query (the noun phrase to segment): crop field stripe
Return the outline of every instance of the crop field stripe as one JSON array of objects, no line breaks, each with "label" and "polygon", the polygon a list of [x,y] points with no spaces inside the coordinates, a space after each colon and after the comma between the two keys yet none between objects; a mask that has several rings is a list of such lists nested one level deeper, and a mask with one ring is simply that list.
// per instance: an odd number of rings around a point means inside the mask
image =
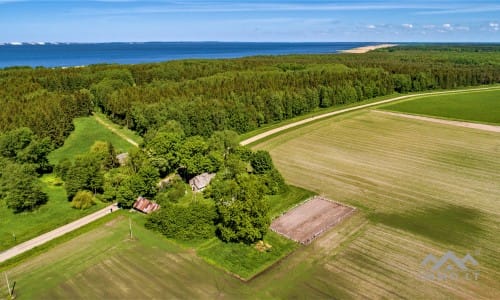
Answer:
[{"label": "crop field stripe", "polygon": [[435,118],[407,113],[397,113],[393,112],[385,111],[374,110],[374,112],[381,113],[398,117],[407,118],[411,119],[424,121],[447,125],[461,127],[470,128],[474,129],[500,133],[500,126],[476,123],[467,122],[450,120]]},{"label": "crop field stripe", "polygon": [[379,101],[343,109],[314,116],[279,127],[271,129],[267,131],[248,138],[240,142],[241,145],[251,145],[263,139],[274,136],[282,132],[298,126],[317,121],[326,118],[362,109],[376,106],[380,106],[380,105],[403,100],[416,97],[447,94],[456,94],[465,93],[473,91],[500,90],[500,88],[496,86],[492,87],[477,88],[457,90],[447,91],[429,92],[418,94],[405,95],[389,99]]},{"label": "crop field stripe", "polygon": [[480,91],[472,91],[465,93],[445,95],[439,95],[421,96],[378,107],[378,109],[420,116],[435,117],[441,119],[460,121],[471,123],[496,125],[500,124],[500,90],[495,89]]},{"label": "crop field stripe", "polygon": [[[358,207],[370,221],[366,228],[337,253],[333,259],[323,258],[324,268],[316,268],[311,278],[335,278],[336,288],[350,293],[352,297],[389,298],[401,297],[416,298],[465,298],[488,299],[500,297],[500,270],[499,251],[500,237],[496,234],[500,228],[499,186],[500,178],[500,135],[496,133],[467,129],[391,116],[367,111],[336,119],[330,119],[308,125],[269,139],[253,148],[269,150],[277,166],[288,182]],[[454,250],[460,257],[469,252],[479,261],[481,279],[473,282],[433,282],[420,278],[420,263],[427,254],[431,253],[438,257],[448,250]],[[482,251],[475,255],[476,248]]]}]

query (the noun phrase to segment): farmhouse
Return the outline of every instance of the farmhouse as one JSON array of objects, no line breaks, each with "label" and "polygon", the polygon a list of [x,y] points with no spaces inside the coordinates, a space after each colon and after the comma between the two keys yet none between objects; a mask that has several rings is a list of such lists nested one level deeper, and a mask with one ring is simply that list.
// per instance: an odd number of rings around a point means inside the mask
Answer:
[{"label": "farmhouse", "polygon": [[190,185],[192,189],[192,191],[197,192],[202,191],[210,182],[215,176],[217,174],[213,173],[203,173],[203,174],[193,177],[189,182]]},{"label": "farmhouse", "polygon": [[160,205],[149,200],[141,196],[139,196],[135,202],[133,206],[133,208],[141,212],[148,214],[153,212],[159,209]]}]

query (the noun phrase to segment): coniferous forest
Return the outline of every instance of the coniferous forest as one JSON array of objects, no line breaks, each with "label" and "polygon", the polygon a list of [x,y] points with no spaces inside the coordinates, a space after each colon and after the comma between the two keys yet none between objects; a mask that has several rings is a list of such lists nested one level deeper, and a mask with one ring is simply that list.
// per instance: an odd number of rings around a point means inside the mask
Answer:
[{"label": "coniferous forest", "polygon": [[179,122],[187,136],[199,135],[209,137],[213,132],[227,129],[242,133],[255,129],[263,125],[295,117],[315,110],[364,100],[397,92],[402,93],[500,83],[500,47],[485,45],[449,45],[445,46],[408,46],[383,49],[366,54],[266,56],[235,59],[203,60],[187,60],[150,64],[126,65],[94,65],[86,67],[62,68],[31,68],[17,67],[0,70],[0,133],[21,127],[28,127],[40,138],[49,137],[56,147],[60,146],[73,128],[72,120],[76,117],[89,115],[93,110],[102,111],[114,121],[144,135],[149,131],[158,129],[168,120],[175,120]]}]

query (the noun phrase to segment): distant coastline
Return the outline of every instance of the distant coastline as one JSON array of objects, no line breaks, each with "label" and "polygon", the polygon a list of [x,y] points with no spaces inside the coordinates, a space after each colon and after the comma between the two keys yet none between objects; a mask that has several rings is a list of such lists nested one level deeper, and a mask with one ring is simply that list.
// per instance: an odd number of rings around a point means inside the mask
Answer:
[{"label": "distant coastline", "polygon": [[373,50],[398,46],[398,44],[382,44],[378,45],[364,46],[346,50],[342,50],[339,52],[346,53],[350,53],[359,54],[368,52]]},{"label": "distant coastline", "polygon": [[373,42],[246,42],[151,42],[139,43],[129,42],[97,43],[53,43],[47,42],[27,43],[15,42],[0,45],[0,68],[18,66],[41,67],[64,67],[85,66],[95,64],[127,64],[152,63],[184,59],[224,59],[266,55],[330,54],[339,53],[344,50],[380,44]]}]

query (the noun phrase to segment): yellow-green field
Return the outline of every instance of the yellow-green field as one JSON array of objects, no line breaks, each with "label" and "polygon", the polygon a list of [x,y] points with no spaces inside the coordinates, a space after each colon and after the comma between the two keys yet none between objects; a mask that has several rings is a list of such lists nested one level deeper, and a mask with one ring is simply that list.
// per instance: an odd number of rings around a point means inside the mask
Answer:
[{"label": "yellow-green field", "polygon": [[[493,299],[500,297],[500,190],[500,134],[430,123],[363,111],[316,123],[268,140],[255,148],[269,150],[278,168],[290,183],[325,195],[335,200],[356,206],[362,210],[365,223],[355,237],[335,255],[325,259],[325,265],[316,269],[333,286],[354,297],[421,298],[444,298],[448,297]],[[461,259],[467,252],[476,258],[480,266],[479,280],[467,280],[435,282],[419,279],[420,262],[430,253],[438,257],[449,250],[454,251]]]}]

